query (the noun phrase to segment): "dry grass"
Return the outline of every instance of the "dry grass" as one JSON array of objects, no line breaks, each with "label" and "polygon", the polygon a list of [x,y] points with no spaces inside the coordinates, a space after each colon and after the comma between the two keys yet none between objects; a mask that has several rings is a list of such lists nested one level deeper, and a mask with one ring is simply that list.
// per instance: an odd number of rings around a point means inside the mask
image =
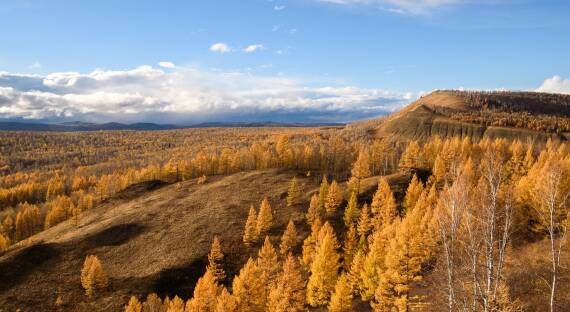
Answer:
[{"label": "dry grass", "polygon": [[[287,208],[285,202],[285,196],[290,181],[295,173],[276,170],[264,170],[214,178],[199,186],[194,180],[166,186],[150,192],[140,189],[132,189],[102,205],[82,214],[76,227],[71,219],[35,236],[32,244],[15,248],[0,258],[0,306],[9,311],[19,308],[36,311],[55,311],[54,302],[58,294],[63,298],[65,310],[80,311],[118,311],[132,294],[140,296],[153,292],[163,295],[179,295],[184,298],[190,297],[195,282],[205,269],[205,261],[213,235],[219,235],[228,260],[226,265],[229,276],[233,276],[249,256],[256,254],[257,247],[245,248],[241,241],[243,227],[250,204],[258,207],[263,197],[268,197],[273,208],[275,219],[273,228],[270,233],[272,241],[276,244],[290,217],[295,220],[299,230],[303,235],[309,230],[304,224],[305,205]],[[110,289],[92,301],[87,300],[80,286],[79,273],[84,257],[89,254],[95,254],[101,259],[110,277]],[[318,188],[314,180],[298,176],[306,195]]]}]

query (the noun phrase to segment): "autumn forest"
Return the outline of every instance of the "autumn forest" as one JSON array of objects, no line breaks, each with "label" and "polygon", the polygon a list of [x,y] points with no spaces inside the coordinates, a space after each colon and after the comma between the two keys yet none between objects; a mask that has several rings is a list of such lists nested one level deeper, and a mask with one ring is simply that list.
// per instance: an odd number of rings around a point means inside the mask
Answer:
[{"label": "autumn forest", "polygon": [[[257,195],[241,208],[242,219],[220,219],[216,222],[232,222],[239,230],[222,235],[232,237],[225,240],[214,230],[205,230],[203,261],[191,266],[190,279],[185,288],[151,289],[131,292],[114,281],[113,273],[107,269],[113,260],[93,252],[82,253],[75,267],[68,267],[69,278],[75,285],[73,293],[57,290],[51,295],[28,303],[11,295],[0,299],[8,310],[90,310],[112,299],[112,306],[125,311],[322,311],[561,311],[570,304],[567,266],[570,254],[566,246],[570,197],[570,147],[562,141],[524,141],[501,138],[473,140],[469,137],[432,137],[427,140],[399,140],[374,135],[376,127],[387,121],[379,119],[334,128],[222,128],[155,131],[116,131],[64,133],[50,132],[1,132],[0,225],[0,269],[9,286],[0,288],[7,293],[14,283],[26,281],[20,270],[35,270],[34,260],[23,257],[28,249],[44,244],[50,232],[84,227],[82,219],[92,211],[113,213],[113,206],[120,200],[128,203],[135,195],[159,193],[170,184],[175,192],[188,186],[207,188],[243,172],[281,172],[287,176],[282,193]],[[238,209],[220,195],[218,204],[226,209]],[[159,186],[140,191],[141,184]],[[215,221],[203,220],[208,227],[216,227]],[[252,192],[237,194],[243,200]],[[120,289],[122,296],[111,295]]]}]

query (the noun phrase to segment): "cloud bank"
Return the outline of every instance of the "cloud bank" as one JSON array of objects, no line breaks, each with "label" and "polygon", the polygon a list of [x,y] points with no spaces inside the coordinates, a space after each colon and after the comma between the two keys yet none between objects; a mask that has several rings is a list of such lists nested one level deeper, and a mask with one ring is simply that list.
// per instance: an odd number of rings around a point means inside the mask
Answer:
[{"label": "cloud bank", "polygon": [[97,122],[117,121],[122,122],[138,122],[142,121],[186,125],[207,121],[268,121],[309,122],[343,122],[381,115],[396,110],[414,99],[414,95],[395,93],[379,89],[362,88],[351,86],[332,86],[316,82],[281,76],[260,76],[247,73],[210,71],[192,67],[175,66],[169,62],[161,62],[158,68],[146,65],[129,70],[118,71],[110,70],[96,70],[89,73],[67,72],[57,72],[45,75],[35,75],[0,72],[0,118],[13,118],[51,121],[74,120]]},{"label": "cloud bank", "polygon": [[542,84],[536,91],[541,92],[555,93],[559,93],[570,94],[570,79],[563,79],[563,78],[559,76],[555,76],[553,77],[545,80]]}]

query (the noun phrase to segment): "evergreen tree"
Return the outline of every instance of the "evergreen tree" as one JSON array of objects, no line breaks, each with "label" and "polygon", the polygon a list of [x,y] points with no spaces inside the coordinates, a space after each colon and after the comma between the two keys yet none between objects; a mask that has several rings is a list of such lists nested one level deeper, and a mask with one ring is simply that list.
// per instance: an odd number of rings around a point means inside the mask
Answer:
[{"label": "evergreen tree", "polygon": [[329,308],[328,306],[330,312],[346,312],[352,310],[352,297],[353,299],[352,291],[349,279],[347,275],[343,273],[339,278],[335,286],[335,289],[330,301]]},{"label": "evergreen tree", "polygon": [[141,312],[142,308],[142,306],[140,302],[135,296],[131,296],[131,297],[128,303],[125,307],[125,312]]},{"label": "evergreen tree", "polygon": [[329,187],[328,181],[326,175],[323,175],[323,178],[320,187],[318,197],[318,205],[320,213],[325,211],[325,206],[327,195],[328,195]]},{"label": "evergreen tree", "polygon": [[215,312],[216,305],[218,296],[220,292],[220,287],[216,279],[214,272],[209,268],[208,268],[203,276],[198,280],[194,289],[193,298],[187,302],[185,312]]},{"label": "evergreen tree", "polygon": [[229,292],[225,287],[223,287],[221,292],[217,299],[215,312],[237,312],[238,310],[238,304],[236,298],[231,294]]},{"label": "evergreen tree", "polygon": [[319,232],[319,238],[314,259],[311,265],[310,273],[311,273],[307,286],[307,302],[313,307],[325,305],[329,302],[331,295],[334,290],[334,284],[337,279],[339,264],[339,256],[337,252],[338,244],[334,231],[328,222],[323,226]]},{"label": "evergreen tree", "polygon": [[397,208],[395,199],[390,187],[390,186],[385,178],[381,178],[378,185],[378,189],[373,197],[372,201],[371,206],[372,213],[374,217],[374,228],[378,229],[393,222],[397,214]]},{"label": "evergreen tree", "polygon": [[357,198],[357,194],[354,192],[352,192],[349,199],[348,204],[344,212],[343,219],[344,222],[347,228],[351,226],[356,222],[358,218],[360,213],[358,207]]},{"label": "evergreen tree", "polygon": [[264,198],[261,204],[258,216],[257,221],[256,227],[258,236],[262,236],[266,234],[270,229],[272,225],[273,220],[272,209],[267,198]]},{"label": "evergreen tree", "polygon": [[297,232],[295,226],[295,225],[292,219],[289,219],[289,221],[285,231],[281,239],[280,250],[281,254],[284,255],[288,254],[296,245],[297,241]]},{"label": "evergreen tree", "polygon": [[283,270],[275,285],[271,289],[269,295],[268,312],[290,312],[305,311],[304,307],[305,303],[305,284],[298,266],[297,261],[293,255],[289,254],[283,265]]},{"label": "evergreen tree", "polygon": [[235,296],[237,303],[237,312],[261,312],[265,311],[266,295],[266,284],[262,277],[262,272],[256,263],[250,258],[240,272],[234,279],[232,284],[233,296]]},{"label": "evergreen tree", "polygon": [[319,197],[316,193],[311,197],[310,204],[310,205],[306,215],[307,223],[309,224],[313,224],[316,220],[321,218],[322,217],[321,212],[319,206]]},{"label": "evergreen tree", "polygon": [[222,282],[226,277],[222,262],[223,262],[224,256],[218,236],[214,236],[214,239],[210,251],[208,255],[208,263],[207,270],[211,271],[212,274],[217,282]]},{"label": "evergreen tree", "polygon": [[288,192],[287,201],[287,206],[293,206],[299,203],[300,202],[301,194],[301,189],[296,177],[294,177],[291,182]]},{"label": "evergreen tree", "polygon": [[100,261],[96,256],[92,255],[88,255],[85,260],[83,266],[81,270],[81,283],[86,292],[87,297],[92,297],[97,293],[107,288],[108,283],[108,279],[105,272],[103,267]]},{"label": "evergreen tree", "polygon": [[257,242],[259,235],[258,237],[257,230],[257,214],[255,209],[252,204],[250,208],[247,219],[245,225],[244,233],[243,238],[243,242],[247,245],[245,246],[250,246],[256,242]]},{"label": "evergreen tree", "polygon": [[335,180],[333,180],[328,191],[325,201],[325,210],[328,215],[333,215],[342,202],[343,200],[343,196],[342,191],[340,187]]}]

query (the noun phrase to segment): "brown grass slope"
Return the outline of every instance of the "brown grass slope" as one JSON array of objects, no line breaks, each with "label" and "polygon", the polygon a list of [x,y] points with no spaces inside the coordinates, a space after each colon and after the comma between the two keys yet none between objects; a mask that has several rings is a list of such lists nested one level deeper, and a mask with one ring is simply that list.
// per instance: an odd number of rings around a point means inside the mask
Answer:
[{"label": "brown grass slope", "polygon": [[[527,92],[472,92],[450,91],[436,91],[421,98],[407,107],[387,118],[375,131],[375,137],[389,137],[401,140],[425,140],[431,136],[436,135],[443,137],[470,137],[476,140],[483,138],[501,138],[540,141],[544,141],[550,138],[561,140],[567,140],[570,136],[567,128],[570,117],[570,96],[565,95]],[[551,131],[538,131],[539,127],[551,129]]]},{"label": "brown grass slope", "polygon": [[[131,295],[143,296],[151,292],[172,296],[177,294],[186,299],[191,296],[195,282],[204,272],[207,254],[214,235],[219,235],[226,255],[228,275],[233,276],[248,257],[257,253],[257,246],[248,249],[241,243],[243,227],[250,204],[258,207],[263,197],[268,197],[274,211],[274,225],[271,232],[272,241],[277,244],[290,216],[295,220],[300,234],[304,235],[309,230],[304,225],[305,204],[287,209],[284,198],[294,173],[276,170],[265,170],[235,174],[230,176],[214,178],[202,185],[189,181],[148,191],[146,186],[133,188],[104,204],[82,214],[77,225],[71,219],[33,237],[30,244],[13,248],[0,258],[0,310],[13,311],[18,307],[25,311],[52,311],[57,294],[62,296],[66,311],[120,311]],[[93,300],[86,299],[80,283],[80,269],[87,254],[97,255],[101,260],[110,278],[110,289]],[[319,187],[314,179],[300,178],[304,193],[308,195]]]}]

